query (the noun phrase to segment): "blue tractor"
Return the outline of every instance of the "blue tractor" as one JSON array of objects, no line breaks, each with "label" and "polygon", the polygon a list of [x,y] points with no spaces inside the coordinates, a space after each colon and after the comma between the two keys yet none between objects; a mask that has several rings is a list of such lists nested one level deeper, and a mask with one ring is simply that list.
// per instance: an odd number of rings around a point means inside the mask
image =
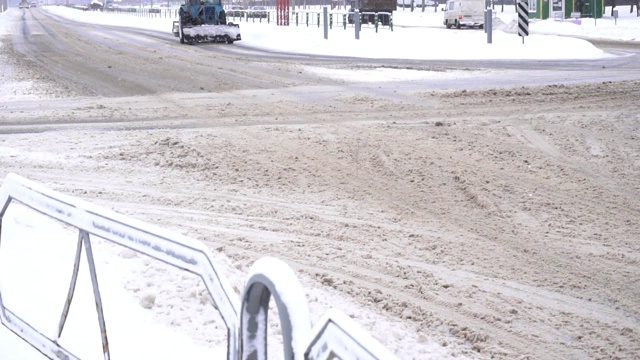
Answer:
[{"label": "blue tractor", "polygon": [[180,39],[180,44],[194,44],[200,42],[225,42],[231,44],[235,41],[241,40],[239,25],[226,21],[226,15],[220,0],[186,0],[186,3],[182,4],[179,10],[179,20],[173,22],[173,34]]}]

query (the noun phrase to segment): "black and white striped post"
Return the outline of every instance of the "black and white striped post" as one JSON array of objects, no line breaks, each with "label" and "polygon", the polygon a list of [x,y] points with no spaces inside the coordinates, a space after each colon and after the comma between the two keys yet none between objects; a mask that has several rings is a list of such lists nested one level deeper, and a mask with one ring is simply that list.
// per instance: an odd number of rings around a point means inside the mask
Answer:
[{"label": "black and white striped post", "polygon": [[529,24],[528,7],[528,1],[518,0],[517,4],[518,22],[518,35],[522,37],[522,41],[524,45],[524,38],[529,35],[528,22]]}]

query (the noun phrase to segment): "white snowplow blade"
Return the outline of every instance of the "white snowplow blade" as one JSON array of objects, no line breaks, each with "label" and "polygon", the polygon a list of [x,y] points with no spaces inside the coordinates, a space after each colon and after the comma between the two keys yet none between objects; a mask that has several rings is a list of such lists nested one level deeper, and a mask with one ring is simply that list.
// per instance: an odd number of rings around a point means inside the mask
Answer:
[{"label": "white snowplow blade", "polygon": [[183,33],[187,36],[194,37],[203,37],[212,38],[222,36],[228,36],[232,39],[237,39],[238,35],[240,35],[240,31],[239,27],[226,25],[201,25],[183,29]]}]

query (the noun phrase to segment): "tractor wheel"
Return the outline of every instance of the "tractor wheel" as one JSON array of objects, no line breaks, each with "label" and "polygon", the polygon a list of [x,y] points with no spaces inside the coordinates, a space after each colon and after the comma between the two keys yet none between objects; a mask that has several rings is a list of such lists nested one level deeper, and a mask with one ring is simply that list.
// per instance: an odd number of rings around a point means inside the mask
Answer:
[{"label": "tractor wheel", "polygon": [[445,20],[445,25],[447,29],[450,29],[452,27],[451,24],[448,23],[448,20]]},{"label": "tractor wheel", "polygon": [[461,25],[459,21],[457,20],[456,19],[455,24],[456,29],[460,29],[461,27]]},{"label": "tractor wheel", "polygon": [[179,36],[180,44],[185,44],[184,34],[182,24],[182,19],[180,16],[179,21]]}]

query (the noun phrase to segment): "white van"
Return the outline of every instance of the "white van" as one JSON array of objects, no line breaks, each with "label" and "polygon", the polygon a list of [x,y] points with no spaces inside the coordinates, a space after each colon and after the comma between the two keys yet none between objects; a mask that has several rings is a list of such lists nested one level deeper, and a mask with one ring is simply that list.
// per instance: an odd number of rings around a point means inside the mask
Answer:
[{"label": "white van", "polygon": [[484,20],[485,0],[447,0],[444,15],[444,25],[448,28],[455,27],[459,30],[462,26],[471,28],[476,27],[483,29],[484,25]]}]

